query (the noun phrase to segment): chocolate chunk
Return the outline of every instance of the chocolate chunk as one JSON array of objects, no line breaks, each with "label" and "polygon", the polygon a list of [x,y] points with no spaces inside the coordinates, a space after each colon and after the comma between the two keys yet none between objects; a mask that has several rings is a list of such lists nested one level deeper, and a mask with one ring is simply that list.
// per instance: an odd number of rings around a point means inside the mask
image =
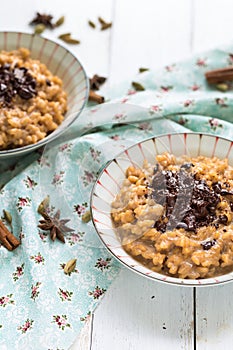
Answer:
[{"label": "chocolate chunk", "polygon": [[186,163],[182,165],[181,164],[181,169],[189,170],[190,169],[194,166],[192,163]]},{"label": "chocolate chunk", "polygon": [[18,94],[21,98],[27,100],[33,97],[36,93],[36,80],[28,73],[28,69],[25,67],[18,67],[17,63],[13,68],[8,64],[4,64],[0,66],[0,101],[5,105],[9,105],[11,102],[14,96]]},{"label": "chocolate chunk", "polygon": [[230,208],[232,212],[233,210],[233,202],[230,202]]},{"label": "chocolate chunk", "polygon": [[[181,166],[179,171],[161,170],[156,166],[152,182],[152,196],[156,203],[163,205],[165,208],[165,215],[153,226],[161,232],[165,232],[166,228],[170,229],[177,228],[183,228],[189,231],[195,232],[198,227],[207,226],[216,220],[216,210],[217,206],[220,201],[221,185],[220,183],[214,183],[211,189],[204,180],[200,180],[188,170],[193,166],[192,163],[187,163]],[[225,218],[219,219],[225,222]]]},{"label": "chocolate chunk", "polygon": [[179,222],[176,227],[177,229],[182,228],[186,230],[188,230],[188,225],[187,224],[183,222]]},{"label": "chocolate chunk", "polygon": [[221,190],[221,184],[218,182],[216,182],[212,184],[212,189],[217,193],[221,193],[222,188]]},{"label": "chocolate chunk", "polygon": [[47,86],[51,86],[52,85],[50,80],[48,79],[46,79],[46,84]]},{"label": "chocolate chunk", "polygon": [[226,225],[228,221],[228,217],[224,214],[225,215],[219,215],[218,220],[219,223]]},{"label": "chocolate chunk", "polygon": [[216,243],[216,240],[215,239],[211,241],[207,241],[202,243],[201,244],[204,250],[208,250],[212,248]]}]

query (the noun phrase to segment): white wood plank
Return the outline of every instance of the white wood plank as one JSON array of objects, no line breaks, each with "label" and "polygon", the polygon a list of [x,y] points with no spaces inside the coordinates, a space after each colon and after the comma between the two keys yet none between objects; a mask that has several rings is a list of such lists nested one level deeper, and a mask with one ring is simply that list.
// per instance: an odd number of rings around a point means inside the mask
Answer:
[{"label": "white wood plank", "polygon": [[195,0],[194,7],[195,14],[194,29],[193,48],[195,52],[207,50],[216,46],[221,45],[225,43],[230,43],[232,40],[232,20],[233,4],[232,0]]},{"label": "white wood plank", "polygon": [[191,50],[191,24],[192,22],[191,1],[183,0],[174,1],[172,0],[148,0],[144,2],[132,0],[116,0],[115,16],[114,20],[112,38],[113,36],[111,63],[111,81],[112,85],[118,84],[123,80],[127,78],[131,78],[138,72],[138,68],[142,66],[149,67],[154,69],[174,61],[182,59],[190,54]]},{"label": "white wood plank", "polygon": [[209,350],[232,349],[233,339],[233,314],[232,310],[233,290],[233,284],[231,281],[230,283],[223,285],[213,287],[209,287],[197,289],[197,298],[196,302],[197,312],[197,350]]},{"label": "white wood plank", "polygon": [[[63,25],[53,30],[46,30],[42,35],[52,39],[57,39],[61,33],[71,32],[73,36],[81,41],[81,45],[67,45],[68,48],[77,55],[83,64],[89,76],[96,73],[104,75],[108,75],[109,69],[109,53],[111,30],[100,31],[100,26],[98,22],[98,16],[102,17],[107,21],[112,21],[112,8],[113,0],[97,0],[99,1],[87,0],[83,1],[71,0],[66,1],[62,0],[47,0],[46,2],[38,0],[31,1],[27,0],[16,1],[14,0],[8,0],[1,3],[1,13],[0,30],[15,30],[33,32],[33,28],[28,24],[35,15],[36,12],[49,13],[54,16],[54,19],[58,19],[61,15],[65,15],[65,21]],[[89,19],[96,23],[96,28],[92,29],[88,24]],[[58,41],[62,44],[66,46],[62,41]]]},{"label": "white wood plank", "polygon": [[[72,31],[73,35],[81,41],[80,45],[69,47],[80,59],[84,65],[89,76],[90,76],[96,73],[106,75],[108,75],[109,59],[109,50],[111,31],[112,30],[100,31],[100,25],[97,18],[99,16],[103,17],[107,22],[112,20],[112,1],[106,0],[98,0],[98,2],[91,0],[80,1],[74,0],[70,0],[64,3],[64,0],[57,0],[55,5],[53,0],[46,1],[46,5],[40,1],[38,2],[42,8],[51,9],[51,12],[56,14],[57,18],[65,12],[66,20],[63,26],[57,29],[57,34]],[[88,25],[88,20],[92,20],[96,25],[95,30]]]},{"label": "white wood plank", "polygon": [[124,269],[98,307],[94,315],[94,324],[91,350],[128,350],[150,350],[155,349],[166,350],[170,349],[177,350],[189,350],[193,349],[193,289],[189,288],[172,286],[149,280],[132,272]]}]

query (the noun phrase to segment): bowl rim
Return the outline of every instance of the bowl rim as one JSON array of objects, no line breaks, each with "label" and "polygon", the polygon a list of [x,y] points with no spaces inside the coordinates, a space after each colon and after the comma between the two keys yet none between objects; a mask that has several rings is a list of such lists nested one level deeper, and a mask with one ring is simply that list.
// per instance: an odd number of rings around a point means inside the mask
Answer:
[{"label": "bowl rim", "polygon": [[[228,138],[206,132],[199,132],[185,131],[183,132],[174,132],[164,133],[154,136],[149,137],[136,142],[132,145],[119,152],[116,156],[105,163],[97,177],[91,191],[90,196],[90,209],[92,222],[96,232],[99,238],[104,246],[113,257],[125,267],[130,270],[142,276],[154,281],[182,287],[206,287],[215,286],[232,282],[233,280],[233,271],[223,275],[216,276],[216,279],[220,277],[224,279],[219,281],[214,279],[215,277],[199,279],[182,279],[170,276],[168,276],[169,280],[165,279],[166,275],[163,275],[159,273],[152,272],[159,277],[149,275],[139,271],[119,258],[108,246],[100,233],[94,220],[93,213],[94,212],[93,205],[93,199],[96,187],[98,186],[98,182],[105,170],[112,162],[119,157],[127,150],[127,151],[134,147],[139,143],[143,143],[149,140],[156,139],[170,135],[182,135],[193,134],[198,136],[204,136],[221,139],[229,142],[233,143],[233,139]],[[133,261],[138,262],[127,253],[126,253]],[[206,281],[202,284],[197,281]],[[151,270],[147,268],[149,272]],[[144,266],[141,264],[142,268]]]},{"label": "bowl rim", "polygon": [[[45,40],[54,44],[58,45],[72,56],[77,60],[83,72],[86,88],[86,93],[81,107],[78,113],[74,113],[74,117],[67,123],[66,128],[58,130],[59,126],[56,130],[41,140],[33,144],[21,147],[0,151],[0,158],[8,155],[11,156],[15,155],[19,156],[25,153],[31,152],[47,144],[61,136],[73,123],[76,119],[83,111],[88,101],[90,86],[89,79],[82,63],[74,52],[64,44],[62,44],[56,39],[52,39],[48,37],[25,31],[7,30],[0,30],[0,34],[8,33],[11,34],[19,34],[31,37],[35,36],[39,36],[43,40]],[[58,129],[57,133],[54,132]]]}]

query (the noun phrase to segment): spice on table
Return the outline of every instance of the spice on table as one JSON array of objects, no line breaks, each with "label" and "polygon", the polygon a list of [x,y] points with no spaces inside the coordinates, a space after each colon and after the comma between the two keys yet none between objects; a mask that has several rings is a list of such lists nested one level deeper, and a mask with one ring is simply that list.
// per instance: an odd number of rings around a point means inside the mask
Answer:
[{"label": "spice on table", "polygon": [[233,67],[231,66],[223,68],[207,71],[205,74],[206,79],[209,84],[217,84],[222,83],[233,80]]},{"label": "spice on table", "polygon": [[3,223],[0,219],[0,241],[4,247],[11,251],[18,247],[20,245],[20,241],[11,233]]},{"label": "spice on table", "polygon": [[34,32],[35,34],[39,34],[43,33],[46,28],[47,27],[43,24],[37,24],[35,27]]},{"label": "spice on table", "polygon": [[145,72],[149,70],[149,68],[140,67],[139,69],[139,73],[141,73]]},{"label": "spice on table", "polygon": [[89,210],[85,212],[82,216],[82,221],[86,223],[88,223],[91,219],[91,214]]},{"label": "spice on table", "polygon": [[90,20],[88,22],[89,26],[93,28],[94,30],[96,27],[96,26],[94,22]]},{"label": "spice on table", "polygon": [[41,223],[37,226],[41,229],[46,231],[50,231],[50,236],[53,241],[57,238],[64,243],[65,243],[64,233],[70,232],[74,232],[74,230],[65,225],[69,221],[71,220],[67,219],[60,219],[60,210],[57,210],[57,211],[54,216],[52,216],[45,212],[42,213],[43,219],[39,221]]},{"label": "spice on table", "polygon": [[42,215],[43,215],[44,211],[45,213],[46,211],[49,206],[50,199],[49,195],[45,197],[39,205],[37,209],[37,212]]},{"label": "spice on table", "polygon": [[64,272],[65,274],[69,274],[74,271],[75,267],[76,267],[76,263],[77,259],[73,259],[69,260],[65,265],[64,268]]},{"label": "spice on table", "polygon": [[216,87],[219,91],[225,92],[229,90],[229,88],[228,84],[224,83],[219,83],[221,84],[217,84]]},{"label": "spice on table", "polygon": [[71,33],[66,33],[59,35],[59,37],[58,38],[67,43],[72,44],[80,44],[80,41],[74,38],[72,38]]},{"label": "spice on table", "polygon": [[42,14],[38,12],[37,12],[35,17],[30,23],[30,25],[34,25],[41,24],[45,25],[45,27],[52,29],[54,26],[52,22],[53,16],[48,14]]},{"label": "spice on table", "polygon": [[7,223],[11,225],[12,223],[12,217],[9,211],[8,211],[4,209],[3,210],[3,216]]},{"label": "spice on table", "polygon": [[143,85],[137,82],[132,82],[132,84],[133,88],[137,91],[144,91],[145,89]]},{"label": "spice on table", "polygon": [[64,22],[65,20],[65,18],[66,17],[62,16],[54,23],[54,28],[57,27],[61,26]]},{"label": "spice on table", "polygon": [[101,30],[105,30],[112,27],[112,22],[106,22],[102,17],[98,17],[98,20],[101,25]]},{"label": "spice on table", "polygon": [[91,101],[95,102],[99,104],[104,103],[105,100],[104,97],[96,93],[94,92],[96,91],[90,90],[89,93],[89,101]]},{"label": "spice on table", "polygon": [[91,78],[89,79],[90,85],[90,89],[93,90],[99,90],[100,86],[105,83],[106,79],[105,77],[100,76],[96,74]]}]

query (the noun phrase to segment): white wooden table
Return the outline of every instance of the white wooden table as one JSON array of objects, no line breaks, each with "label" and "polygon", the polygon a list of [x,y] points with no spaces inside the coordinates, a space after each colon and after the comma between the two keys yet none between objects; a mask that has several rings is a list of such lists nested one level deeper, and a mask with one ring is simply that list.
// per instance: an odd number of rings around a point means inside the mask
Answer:
[{"label": "white wooden table", "polygon": [[[0,30],[14,30],[29,31],[28,23],[37,11],[50,13],[57,17],[66,15],[65,24],[54,32],[46,32],[47,37],[55,38],[60,33],[69,32],[82,41],[80,45],[72,48],[84,65],[89,76],[96,73],[108,77],[104,91],[135,75],[140,67],[155,68],[187,57],[194,53],[233,41],[233,4],[232,0],[102,0],[49,0],[45,1],[33,0],[8,0],[1,3],[0,16]],[[202,350],[233,349],[233,314],[232,310],[233,284],[209,288],[180,288],[147,280],[125,269],[115,281],[95,312],[91,320],[73,346],[71,350],[154,350],[183,350],[195,349]],[[98,15],[113,23],[112,29],[101,32],[98,28],[93,29],[86,24],[89,19],[97,23]]]}]

